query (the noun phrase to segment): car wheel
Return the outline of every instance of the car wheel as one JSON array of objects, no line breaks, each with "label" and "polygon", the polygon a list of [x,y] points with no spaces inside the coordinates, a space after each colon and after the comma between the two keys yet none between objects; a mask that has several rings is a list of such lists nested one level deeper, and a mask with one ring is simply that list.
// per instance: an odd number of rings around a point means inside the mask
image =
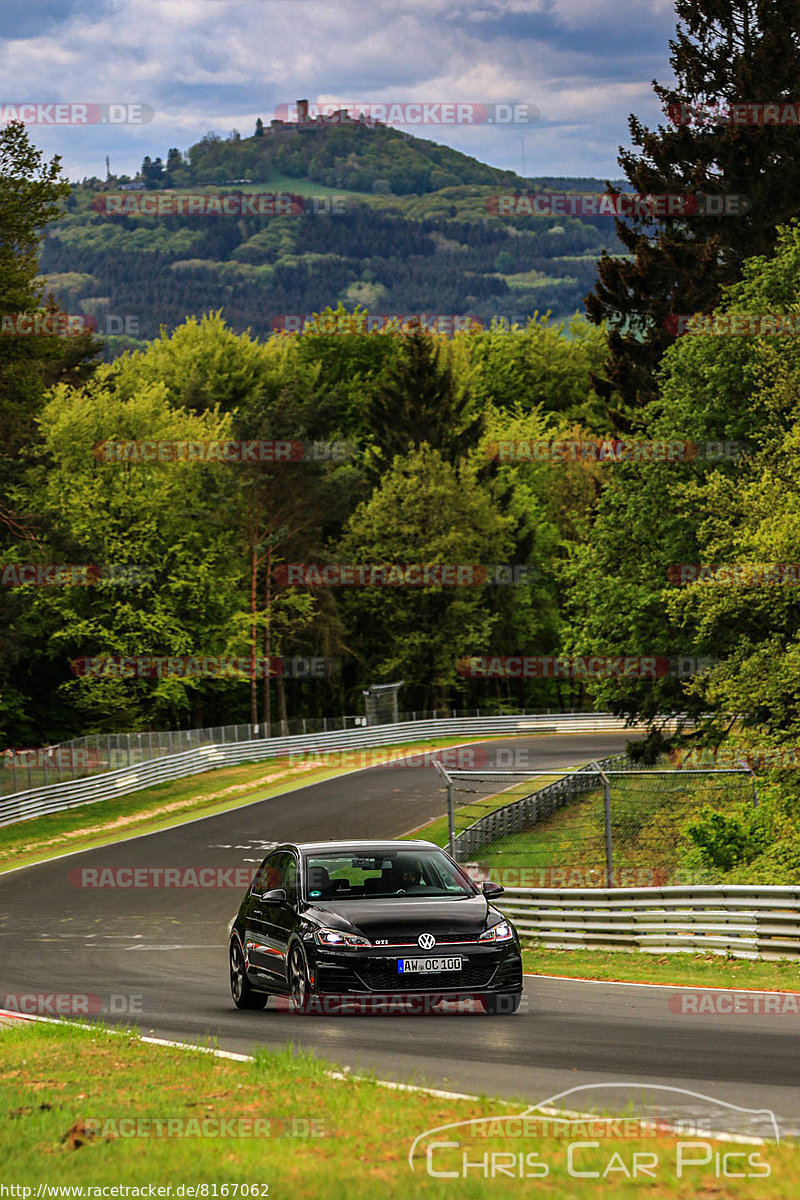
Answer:
[{"label": "car wheel", "polygon": [[254,991],[247,977],[242,946],[237,938],[232,938],[230,944],[229,958],[231,995],[235,1005],[239,1009],[264,1009],[268,1001],[268,995]]},{"label": "car wheel", "polygon": [[512,1015],[518,1011],[521,1000],[521,994],[508,994],[499,993],[495,994],[484,994],[480,998],[485,1012],[491,1015]]},{"label": "car wheel", "polygon": [[288,978],[290,997],[293,1010],[297,1012],[303,1012],[307,1008],[311,993],[306,959],[302,947],[299,943],[295,943],[290,952],[288,967]]}]

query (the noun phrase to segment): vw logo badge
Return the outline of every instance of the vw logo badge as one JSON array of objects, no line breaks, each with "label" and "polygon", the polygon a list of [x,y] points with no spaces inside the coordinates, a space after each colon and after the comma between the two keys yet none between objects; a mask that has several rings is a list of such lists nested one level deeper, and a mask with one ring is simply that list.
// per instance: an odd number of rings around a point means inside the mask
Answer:
[{"label": "vw logo badge", "polygon": [[431,950],[435,944],[435,937],[429,933],[424,933],[418,936],[418,945],[425,950]]}]

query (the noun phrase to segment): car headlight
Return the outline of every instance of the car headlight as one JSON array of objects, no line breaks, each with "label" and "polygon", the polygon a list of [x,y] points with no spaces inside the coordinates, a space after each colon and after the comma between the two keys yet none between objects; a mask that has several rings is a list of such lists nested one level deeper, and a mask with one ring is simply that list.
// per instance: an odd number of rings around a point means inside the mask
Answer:
[{"label": "car headlight", "polygon": [[511,925],[507,921],[503,920],[480,935],[479,942],[501,942],[511,940],[514,935]]},{"label": "car headlight", "polygon": [[314,935],[315,941],[322,946],[341,949],[358,949],[371,947],[371,941],[361,936],[327,928],[316,930]]}]

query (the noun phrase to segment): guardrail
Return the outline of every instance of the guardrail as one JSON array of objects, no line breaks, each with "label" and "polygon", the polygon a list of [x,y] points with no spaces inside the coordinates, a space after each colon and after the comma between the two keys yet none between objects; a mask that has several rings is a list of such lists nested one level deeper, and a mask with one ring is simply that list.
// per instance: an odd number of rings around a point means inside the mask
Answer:
[{"label": "guardrail", "polygon": [[[169,757],[204,746],[288,737],[317,735],[364,728],[379,724],[458,718],[484,717],[497,715],[494,709],[488,712],[477,709],[407,712],[379,721],[371,721],[365,714],[291,718],[264,724],[233,724],[190,729],[94,734],[36,748],[0,749],[0,799],[56,783],[64,783],[125,768],[132,768],[156,758]],[[551,709],[523,708],[517,714],[535,716],[550,715]],[[561,717],[575,714],[571,708],[567,714],[554,710]]]},{"label": "guardrail", "polygon": [[635,949],[656,953],[685,952],[710,952],[754,959],[800,958],[800,888],[774,886],[708,885],[685,887],[594,889],[548,889],[508,888],[494,903],[512,920],[522,936],[552,949]]},{"label": "guardrail", "polygon": [[543,819],[550,816],[570,800],[602,786],[597,769],[622,769],[628,762],[626,756],[618,755],[588,764],[532,793],[494,809],[475,821],[453,839],[453,856],[459,861],[464,862],[484,847],[503,837],[526,831]]},{"label": "guardrail", "polygon": [[38,816],[93,803],[215,768],[263,760],[292,753],[355,749],[428,740],[432,738],[459,737],[475,740],[494,735],[522,735],[526,733],[548,733],[636,731],[640,726],[628,726],[623,719],[607,714],[525,715],[467,718],[446,718],[369,727],[326,734],[303,735],[206,746],[83,779],[31,789],[0,800],[0,827]]}]

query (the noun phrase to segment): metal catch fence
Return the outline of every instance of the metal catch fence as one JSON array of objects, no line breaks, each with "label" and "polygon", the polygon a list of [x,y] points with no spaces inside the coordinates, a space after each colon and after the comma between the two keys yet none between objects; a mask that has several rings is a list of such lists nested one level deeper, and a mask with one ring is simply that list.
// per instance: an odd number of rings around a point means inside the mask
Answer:
[{"label": "metal catch fence", "polygon": [[527,714],[495,716],[441,718],[305,735],[222,743],[209,743],[190,750],[100,772],[95,775],[32,789],[0,798],[0,826],[73,807],[93,803],[215,768],[265,760],[289,754],[395,745],[438,738],[462,737],[475,740],[494,735],[514,736],[528,733],[636,731],[621,719],[607,714],[586,713],[565,715]]},{"label": "metal catch fence", "polygon": [[614,756],[567,773],[540,770],[492,771],[454,770],[441,766],[448,798],[450,852],[478,877],[514,886],[566,887],[655,886],[681,882],[687,824],[714,812],[757,801],[753,776],[749,766],[701,770],[656,767],[643,768],[623,756]]}]

